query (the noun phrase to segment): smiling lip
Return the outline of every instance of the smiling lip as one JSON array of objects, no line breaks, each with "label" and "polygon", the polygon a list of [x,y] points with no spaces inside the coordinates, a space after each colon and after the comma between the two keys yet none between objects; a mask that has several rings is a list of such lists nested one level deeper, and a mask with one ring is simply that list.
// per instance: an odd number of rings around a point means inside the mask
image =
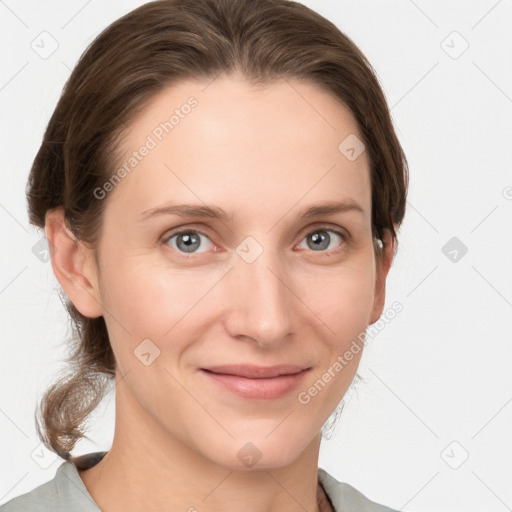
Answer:
[{"label": "smiling lip", "polygon": [[284,396],[296,388],[310,369],[294,365],[283,365],[271,367],[261,367],[245,365],[228,365],[201,369],[203,374],[226,389],[244,398],[259,400],[277,399]]},{"label": "smiling lip", "polygon": [[296,374],[308,368],[307,367],[295,365],[291,365],[280,365],[271,367],[267,367],[251,365],[227,365],[204,368],[205,370],[218,374],[234,375],[253,379],[264,378],[270,378],[282,375],[287,375]]}]

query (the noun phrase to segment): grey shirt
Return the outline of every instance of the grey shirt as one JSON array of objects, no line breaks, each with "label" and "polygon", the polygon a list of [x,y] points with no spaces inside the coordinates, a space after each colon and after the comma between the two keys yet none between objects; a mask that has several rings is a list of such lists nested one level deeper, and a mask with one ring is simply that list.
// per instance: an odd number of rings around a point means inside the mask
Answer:
[{"label": "grey shirt", "polygon": [[[91,497],[79,475],[78,469],[87,469],[98,463],[107,452],[95,452],[70,459],[60,465],[53,479],[20,496],[14,498],[0,506],[0,512],[101,512],[101,510]],[[348,484],[339,482],[320,467],[318,473],[318,479],[336,512],[397,512],[392,509],[378,504],[368,499],[364,495]]]}]

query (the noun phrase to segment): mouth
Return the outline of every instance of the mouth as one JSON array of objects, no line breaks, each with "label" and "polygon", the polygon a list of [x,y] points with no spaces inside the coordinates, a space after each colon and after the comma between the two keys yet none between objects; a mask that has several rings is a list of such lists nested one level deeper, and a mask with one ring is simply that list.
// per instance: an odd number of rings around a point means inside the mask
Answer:
[{"label": "mouth", "polygon": [[230,365],[216,366],[202,369],[206,371],[217,374],[227,375],[231,375],[253,379],[264,379],[282,376],[283,375],[293,375],[309,369],[307,366],[303,366],[286,364],[269,367],[250,365]]},{"label": "mouth", "polygon": [[259,367],[243,365],[229,365],[201,369],[201,373],[207,377],[209,381],[218,385],[223,391],[227,391],[248,400],[270,400],[284,397],[293,391],[300,383],[311,368],[294,365],[283,365],[271,367]]}]

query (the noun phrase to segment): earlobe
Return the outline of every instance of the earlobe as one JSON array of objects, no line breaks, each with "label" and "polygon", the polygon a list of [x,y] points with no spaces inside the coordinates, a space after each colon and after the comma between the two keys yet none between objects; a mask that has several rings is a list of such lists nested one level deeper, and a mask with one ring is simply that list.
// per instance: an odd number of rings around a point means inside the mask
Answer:
[{"label": "earlobe", "polygon": [[52,267],[55,275],[67,297],[81,314],[90,318],[102,316],[103,312],[99,297],[99,291],[93,251],[82,242],[78,240],[68,228],[65,221],[63,208],[58,208],[47,212],[45,222],[45,233],[50,245]]},{"label": "earlobe", "polygon": [[376,263],[376,276],[374,300],[372,313],[370,321],[370,325],[376,322],[382,314],[384,308],[386,295],[386,279],[394,257],[396,248],[396,240],[392,235],[390,230],[386,229],[383,237],[384,247],[381,249],[382,253],[382,258]]}]

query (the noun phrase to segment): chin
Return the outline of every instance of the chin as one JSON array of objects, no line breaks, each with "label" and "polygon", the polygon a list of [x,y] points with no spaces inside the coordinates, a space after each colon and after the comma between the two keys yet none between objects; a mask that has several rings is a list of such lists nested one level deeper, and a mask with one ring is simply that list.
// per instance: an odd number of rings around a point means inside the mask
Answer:
[{"label": "chin", "polygon": [[[243,471],[254,471],[279,468],[292,464],[307,448],[311,443],[313,439],[296,431],[291,435],[290,428],[284,427],[285,423],[268,436],[269,430],[262,431],[257,434],[253,430],[249,436],[238,436],[218,445],[211,454],[211,444],[209,448],[210,456],[204,454],[216,464],[230,470]],[[280,427],[282,432],[276,432]]]}]

